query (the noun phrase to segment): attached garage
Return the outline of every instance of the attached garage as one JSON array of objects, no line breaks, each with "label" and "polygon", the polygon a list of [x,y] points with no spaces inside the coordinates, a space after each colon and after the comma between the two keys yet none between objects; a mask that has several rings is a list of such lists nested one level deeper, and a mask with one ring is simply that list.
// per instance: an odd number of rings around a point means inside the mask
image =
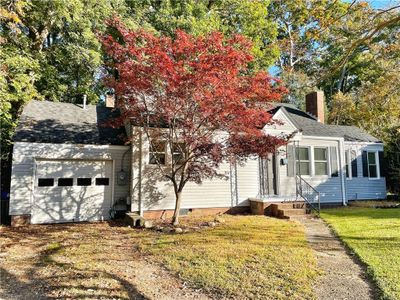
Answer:
[{"label": "attached garage", "polygon": [[112,206],[112,161],[69,160],[36,160],[36,167],[31,219],[31,223],[36,224],[45,223],[68,222],[86,221],[108,219],[109,214]]},{"label": "attached garage", "polygon": [[[114,128],[104,127],[104,121],[114,117],[115,111],[106,107],[87,105],[85,109],[77,105],[69,103],[59,103],[44,101],[31,101],[24,109],[14,139],[10,200],[10,212],[12,225],[57,223],[87,221],[108,220],[112,209],[125,210],[129,202],[130,188],[129,182],[131,166],[130,147],[125,145],[124,128]],[[121,172],[126,175],[126,180],[116,180]]]}]

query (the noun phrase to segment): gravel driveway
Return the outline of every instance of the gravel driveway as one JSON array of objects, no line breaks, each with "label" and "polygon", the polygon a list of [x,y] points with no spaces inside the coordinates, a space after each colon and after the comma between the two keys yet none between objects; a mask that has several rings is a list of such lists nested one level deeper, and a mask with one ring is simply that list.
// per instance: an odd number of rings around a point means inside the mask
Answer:
[{"label": "gravel driveway", "polygon": [[40,299],[209,299],[206,295],[199,291],[188,288],[184,283],[157,265],[152,263],[150,258],[139,256],[132,229],[125,227],[111,226],[105,222],[96,224],[40,225],[19,228],[0,228],[0,299],[27,299],[31,300]]}]

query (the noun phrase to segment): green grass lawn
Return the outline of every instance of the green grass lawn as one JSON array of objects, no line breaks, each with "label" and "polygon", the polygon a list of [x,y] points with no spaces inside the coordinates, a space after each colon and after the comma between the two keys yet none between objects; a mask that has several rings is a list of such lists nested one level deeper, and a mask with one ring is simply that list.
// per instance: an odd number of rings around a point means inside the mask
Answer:
[{"label": "green grass lawn", "polygon": [[277,299],[311,299],[315,298],[311,285],[313,279],[317,276],[316,261],[305,239],[304,229],[301,224],[258,216],[222,216],[227,222],[214,228],[183,234],[161,234],[151,237],[141,244],[142,252],[150,254],[185,281],[189,282],[192,286],[201,288],[219,297]]},{"label": "green grass lawn", "polygon": [[383,299],[400,299],[400,209],[382,209],[351,207],[346,208],[330,209],[324,210],[321,215],[334,229],[338,235],[359,257],[368,267],[368,273],[373,277],[381,291]]}]

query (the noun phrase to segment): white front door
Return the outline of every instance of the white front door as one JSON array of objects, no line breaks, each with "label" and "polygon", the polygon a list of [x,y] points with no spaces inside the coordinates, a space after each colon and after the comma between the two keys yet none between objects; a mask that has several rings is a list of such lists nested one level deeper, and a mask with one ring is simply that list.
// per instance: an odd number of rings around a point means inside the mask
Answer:
[{"label": "white front door", "polygon": [[35,224],[46,223],[69,222],[86,221],[108,219],[110,210],[112,203],[112,161],[77,160],[37,160],[34,188],[34,196],[32,210],[31,223]]}]

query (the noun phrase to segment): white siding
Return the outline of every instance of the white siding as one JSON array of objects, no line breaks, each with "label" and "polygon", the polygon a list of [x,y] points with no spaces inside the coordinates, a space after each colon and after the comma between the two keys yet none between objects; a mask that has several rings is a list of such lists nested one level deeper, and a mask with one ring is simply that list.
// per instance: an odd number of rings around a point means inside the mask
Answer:
[{"label": "white siding", "polygon": [[126,154],[122,164],[122,155],[130,148],[126,146],[90,145],[58,144],[15,142],[13,150],[13,161],[11,181],[10,206],[10,215],[30,214],[32,205],[35,161],[36,158],[47,159],[78,159],[101,160],[110,160],[114,163],[115,175],[114,193],[114,202],[121,198],[126,198],[129,194],[129,184],[118,186],[116,174],[121,170],[121,162],[123,169],[129,173],[130,163],[130,156]]},{"label": "white siding", "polygon": [[259,164],[258,159],[250,159],[242,166],[237,166],[237,181],[238,197],[238,201],[239,205],[246,206],[244,205],[249,205],[248,198],[253,198],[258,196],[259,192]]},{"label": "white siding", "polygon": [[[248,205],[247,200],[250,197],[255,197],[258,192],[258,164],[257,159],[247,161],[245,166],[238,166],[237,170],[238,176],[237,181],[238,197],[237,201],[234,196],[236,193],[235,188],[231,186],[231,171],[230,164],[227,162],[220,165],[218,173],[224,175],[225,179],[217,178],[203,180],[202,184],[197,184],[193,182],[188,182],[184,188],[182,194],[182,202],[181,207],[185,209],[194,208],[218,208]],[[168,179],[162,178],[161,173],[157,165],[148,165],[149,157],[149,147],[146,137],[141,138],[143,144],[141,152],[139,145],[140,141],[140,130],[134,127],[135,143],[133,161],[135,168],[133,202],[132,210],[139,210],[140,200],[140,196],[143,210],[157,210],[174,209],[175,205],[175,197],[172,185]],[[142,162],[141,183],[139,179],[139,165],[140,158]],[[167,157],[167,161],[171,158]],[[141,185],[141,189],[137,188]]]},{"label": "white siding", "polygon": [[[200,208],[223,207],[231,207],[231,192],[229,176],[229,164],[225,163],[220,166],[218,173],[223,174],[227,174],[227,179],[221,179],[217,178],[205,180],[200,184],[197,184],[193,182],[188,182],[184,188],[182,195],[182,201],[181,208]],[[164,180],[157,174],[159,169],[155,166],[150,166],[148,165],[144,168],[142,184],[142,192],[143,210],[155,210],[174,209],[175,205],[175,197],[172,185],[169,180]]]}]

